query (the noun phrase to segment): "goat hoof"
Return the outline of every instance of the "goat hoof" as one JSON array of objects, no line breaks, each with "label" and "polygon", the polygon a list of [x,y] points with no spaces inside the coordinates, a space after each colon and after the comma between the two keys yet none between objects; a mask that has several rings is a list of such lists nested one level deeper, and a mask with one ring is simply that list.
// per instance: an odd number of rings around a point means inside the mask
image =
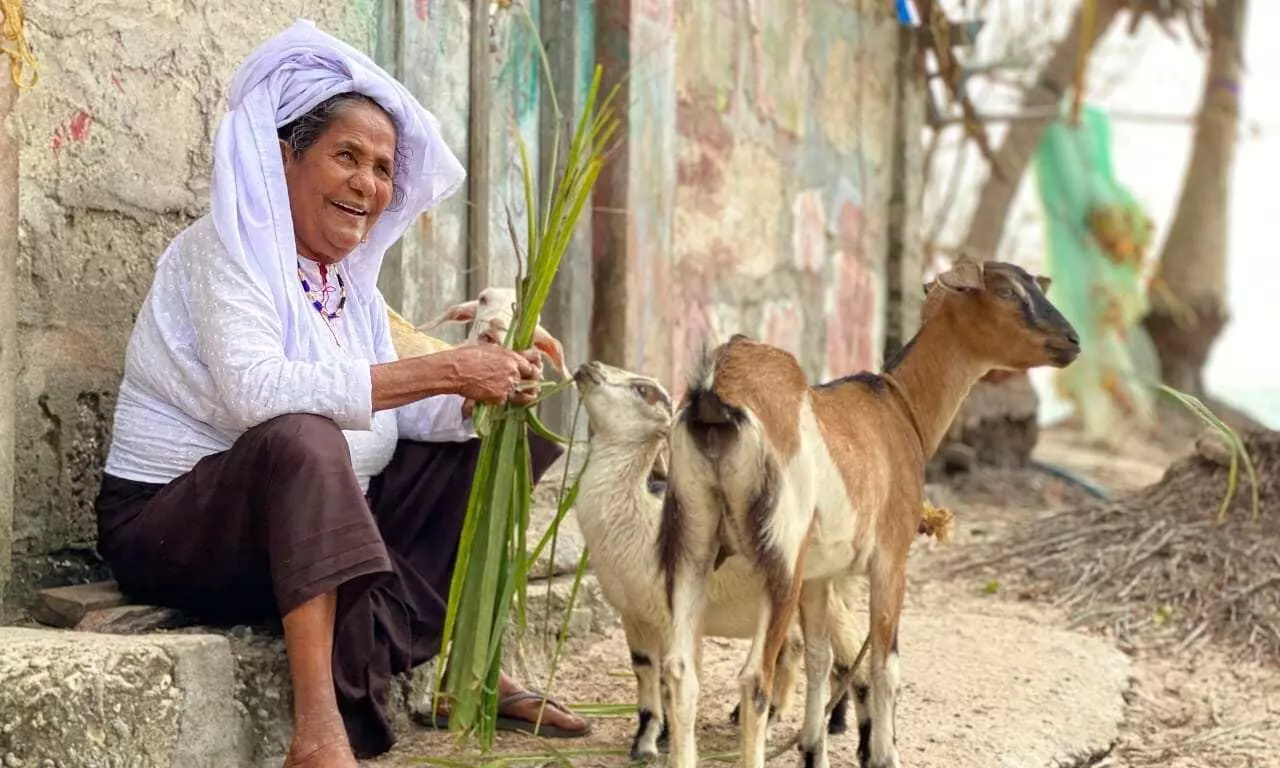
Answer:
[{"label": "goat hoof", "polygon": [[646,763],[660,759],[660,752],[656,750],[647,750],[639,748],[638,745],[633,745],[629,754],[630,760],[634,762],[642,762]]},{"label": "goat hoof", "polygon": [[820,753],[812,750],[808,750],[803,747],[798,747],[802,760],[802,764],[803,768],[829,768],[829,763],[825,753]]}]

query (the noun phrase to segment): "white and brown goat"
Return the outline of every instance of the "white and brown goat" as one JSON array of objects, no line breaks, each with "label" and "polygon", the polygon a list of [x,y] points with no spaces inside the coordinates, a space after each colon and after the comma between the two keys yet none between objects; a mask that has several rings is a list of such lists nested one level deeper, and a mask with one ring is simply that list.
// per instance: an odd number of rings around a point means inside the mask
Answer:
[{"label": "white and brown goat", "polygon": [[739,679],[741,715],[741,766],[763,767],[767,732],[759,723],[768,706],[777,658],[797,608],[804,634],[806,678],[805,716],[798,742],[805,768],[827,768],[828,757],[822,716],[833,662],[846,672],[855,661],[834,631],[830,592],[849,576],[866,573],[870,577],[869,662],[853,671],[861,767],[899,767],[894,718],[899,686],[898,628],[905,588],[907,555],[922,517],[924,467],[975,381],[992,369],[1024,370],[1041,366],[1066,367],[1080,352],[1076,331],[1044,295],[1048,280],[1034,277],[1015,265],[962,258],[927,286],[920,330],[881,374],[862,373],[811,388],[793,355],[739,335],[707,354],[679,410],[672,433],[669,487],[659,533],[659,551],[672,618],[672,644],[664,664],[673,767],[693,768],[697,760],[694,725],[699,687],[693,662],[696,628],[717,554],[725,550],[748,558],[766,582],[751,648]]},{"label": "white and brown goat", "polygon": [[[513,320],[517,296],[514,288],[490,286],[480,291],[477,298],[452,305],[431,321],[417,328],[422,332],[450,323],[472,323],[466,339],[471,343],[483,342],[498,344],[502,343]],[[562,343],[539,324],[534,331],[533,346],[547,356],[555,369],[563,376],[568,375]]]},{"label": "white and brown goat", "polygon": [[[657,756],[666,729],[661,692],[661,667],[670,620],[656,548],[666,477],[655,465],[660,466],[672,422],[672,402],[665,388],[655,379],[593,361],[578,368],[573,376],[590,424],[589,452],[574,510],[604,596],[621,616],[637,682],[638,727],[631,746],[632,760]],[[765,582],[745,557],[733,556],[720,565],[708,582],[706,603],[700,619],[699,636],[752,638]],[[801,634],[794,623],[779,659],[779,672],[773,683],[774,715],[783,716],[789,707],[799,673]],[[842,731],[843,712],[832,716],[831,733]]]}]

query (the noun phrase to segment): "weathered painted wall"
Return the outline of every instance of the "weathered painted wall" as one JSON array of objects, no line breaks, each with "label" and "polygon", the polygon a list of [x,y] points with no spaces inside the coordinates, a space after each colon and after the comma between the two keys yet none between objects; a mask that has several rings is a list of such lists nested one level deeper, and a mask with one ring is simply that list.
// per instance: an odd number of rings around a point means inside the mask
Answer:
[{"label": "weathered painted wall", "polygon": [[[402,0],[381,3],[381,21],[377,61],[403,81],[408,90],[439,118],[443,137],[464,164],[470,147],[468,137],[470,70],[468,31],[471,21],[470,0]],[[461,191],[421,217],[418,222],[387,255],[379,283],[388,302],[414,323],[426,322],[450,304],[463,300],[468,292],[467,195]],[[462,337],[461,328],[448,328],[434,333],[455,342]]]},{"label": "weathered painted wall", "polygon": [[[798,356],[811,378],[825,377],[877,366],[882,358],[894,152],[898,30],[891,4],[872,0],[649,0],[633,2],[615,23],[629,25],[619,39],[630,45],[627,58],[603,48],[631,70],[625,178],[602,192],[613,207],[625,200],[625,232],[599,238],[596,265],[625,273],[626,318],[605,331],[596,349],[623,364],[655,374],[681,392],[686,372],[703,342],[741,332],[782,346]],[[622,266],[603,263],[624,253]]]},{"label": "weathered painted wall", "polygon": [[92,505],[109,441],[110,421],[129,331],[159,256],[171,237],[206,209],[212,139],[234,67],[265,35],[303,16],[365,51],[371,50],[376,17],[373,0],[98,0],[46,0],[27,4],[29,38],[41,65],[39,87],[21,94],[12,120],[20,143],[20,241],[16,276],[19,350],[16,407],[16,503],[14,511],[12,607],[32,584],[63,583],[89,574],[95,561]]},{"label": "weathered painted wall", "polygon": [[746,3],[681,0],[676,13],[678,166],[672,262],[674,331],[666,351],[654,345],[653,362],[680,383],[704,335],[743,332],[796,353],[811,378],[839,375],[878,365],[881,356],[893,115],[897,28],[888,3],[841,0],[756,0]]}]

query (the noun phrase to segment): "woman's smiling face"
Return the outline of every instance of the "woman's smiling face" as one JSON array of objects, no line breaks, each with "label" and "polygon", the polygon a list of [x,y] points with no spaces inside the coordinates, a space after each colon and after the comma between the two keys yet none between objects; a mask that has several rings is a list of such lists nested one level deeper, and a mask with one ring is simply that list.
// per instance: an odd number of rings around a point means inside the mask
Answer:
[{"label": "woman's smiling face", "polygon": [[301,256],[328,265],[341,261],[365,238],[392,198],[396,137],[395,127],[388,115],[376,105],[364,100],[343,102],[335,111],[327,127],[298,155],[282,140],[282,151],[297,248]]}]

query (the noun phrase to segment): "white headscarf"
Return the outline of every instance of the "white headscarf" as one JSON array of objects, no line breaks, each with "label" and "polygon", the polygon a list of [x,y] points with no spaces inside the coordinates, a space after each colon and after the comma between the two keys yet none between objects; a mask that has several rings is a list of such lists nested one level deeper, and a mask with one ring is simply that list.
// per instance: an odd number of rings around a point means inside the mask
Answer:
[{"label": "white headscarf", "polygon": [[401,203],[397,210],[386,209],[363,242],[341,263],[348,275],[348,304],[369,308],[384,255],[421,213],[456,191],[465,179],[465,170],[440,136],[438,121],[398,82],[361,52],[316,28],[312,21],[301,19],[276,36],[259,45],[240,65],[231,82],[228,109],[216,133],[211,198],[212,216],[219,238],[230,254],[270,290],[283,323],[285,355],[296,360],[314,348],[316,327],[304,314],[314,311],[298,286],[296,246],[277,130],[335,94],[354,91],[371,97],[391,115],[396,125],[398,142],[394,181]]}]

